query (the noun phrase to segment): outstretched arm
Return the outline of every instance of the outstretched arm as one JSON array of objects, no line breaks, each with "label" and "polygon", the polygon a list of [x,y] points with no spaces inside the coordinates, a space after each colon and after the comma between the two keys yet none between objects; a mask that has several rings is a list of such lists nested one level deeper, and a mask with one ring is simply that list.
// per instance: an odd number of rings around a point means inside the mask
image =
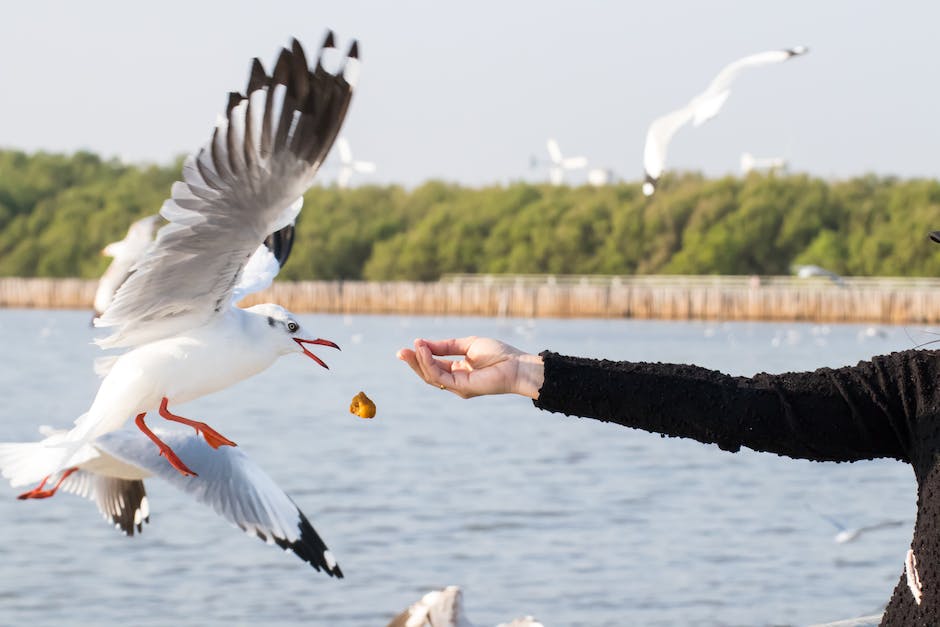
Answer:
[{"label": "outstretched arm", "polygon": [[472,337],[437,341],[416,340],[414,350],[404,348],[397,354],[426,382],[466,398],[488,394],[514,393],[532,398],[539,409],[611,422],[666,435],[691,438],[734,451],[742,446],[797,458],[845,461],[888,456],[909,462],[919,427],[938,418],[936,407],[940,407],[940,355],[931,351],[909,351],[878,357],[851,367],[805,372],[734,377],[692,365],[606,361],[558,355],[547,351],[537,355],[528,354],[498,340]]}]

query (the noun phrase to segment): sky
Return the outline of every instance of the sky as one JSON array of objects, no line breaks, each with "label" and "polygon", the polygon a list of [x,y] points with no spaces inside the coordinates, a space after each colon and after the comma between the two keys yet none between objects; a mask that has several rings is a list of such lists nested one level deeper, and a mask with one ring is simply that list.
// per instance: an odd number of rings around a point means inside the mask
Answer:
[{"label": "sky", "polygon": [[[688,102],[727,63],[754,52],[805,45],[810,53],[785,63],[751,70],[739,77],[721,114],[700,128],[681,128],[670,146],[666,167],[717,176],[739,172],[741,153],[786,158],[791,170],[832,179],[871,173],[907,177],[940,176],[940,38],[940,3],[800,0],[784,2],[672,0],[624,1],[479,0],[469,3],[440,1],[224,1],[162,0],[141,5],[128,1],[36,2],[5,3],[0,11],[0,147],[65,152],[83,149],[128,161],[165,163],[204,144],[229,91],[244,89],[252,56],[270,67],[279,49],[297,36],[312,57],[327,28],[332,28],[343,46],[356,37],[362,50],[361,78],[342,132],[357,159],[376,162],[377,172],[354,179],[359,183],[399,183],[410,187],[432,178],[475,186],[547,179],[547,167],[530,165],[533,155],[546,160],[545,140],[555,137],[566,156],[587,156],[591,167],[611,169],[620,180],[640,181],[645,133],[651,120]],[[333,155],[321,175],[325,183],[337,174]],[[585,181],[583,171],[567,177],[574,184]]]}]

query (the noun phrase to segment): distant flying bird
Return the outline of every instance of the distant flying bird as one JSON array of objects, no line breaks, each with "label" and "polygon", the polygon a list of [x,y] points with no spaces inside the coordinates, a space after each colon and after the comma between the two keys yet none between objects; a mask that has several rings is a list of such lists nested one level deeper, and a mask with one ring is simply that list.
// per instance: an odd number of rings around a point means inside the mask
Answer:
[{"label": "distant flying bird", "polygon": [[801,279],[816,277],[824,277],[829,279],[833,282],[842,287],[846,286],[844,279],[839,275],[817,265],[797,265],[793,267],[793,272]]},{"label": "distant flying bird", "polygon": [[597,187],[608,185],[613,181],[614,175],[612,170],[605,168],[594,168],[588,171],[587,176],[588,183]]},{"label": "distant flying bird", "polygon": [[[105,518],[127,535],[142,531],[144,523],[149,522],[150,505],[145,491],[144,478],[160,477],[200,502],[211,507],[221,516],[244,531],[268,543],[293,552],[317,570],[341,578],[343,574],[332,555],[307,518],[269,476],[239,448],[213,449],[196,434],[155,430],[162,440],[184,455],[199,476],[185,478],[163,459],[147,437],[135,430],[123,429],[100,436],[92,445],[96,455],[81,464],[61,482],[61,489],[94,501]],[[43,434],[49,436],[57,432],[48,428],[40,428]]]},{"label": "distant flying bird", "polygon": [[101,254],[112,258],[112,262],[100,278],[94,299],[94,317],[99,317],[110,303],[115,293],[128,277],[133,266],[142,256],[153,240],[160,217],[157,213],[138,220],[132,223],[123,240],[110,243],[102,249]]},{"label": "distant flying bird", "polygon": [[[576,170],[585,168],[588,162],[586,157],[582,156],[572,157],[564,157],[559,145],[555,139],[551,138],[546,141],[547,150],[549,155],[549,174],[550,182],[554,185],[560,185],[564,182],[565,172],[571,170]],[[533,156],[532,165],[535,166],[540,162]]]},{"label": "distant flying bird", "polygon": [[[402,612],[388,623],[387,627],[475,627],[466,617],[463,610],[463,598],[461,589],[457,586],[449,586],[441,590],[435,590],[426,594],[418,601]],[[508,623],[502,623],[496,627],[544,627],[541,623],[530,616],[516,619]]]},{"label": "distant flying bird", "polygon": [[337,185],[341,188],[347,188],[354,173],[374,173],[376,169],[375,163],[370,162],[354,160],[349,143],[344,137],[339,137],[336,143],[340,158],[341,164],[341,168],[337,178]]},{"label": "distant flying bird", "polygon": [[754,157],[751,153],[746,152],[741,155],[740,165],[741,171],[745,174],[755,170],[781,170],[787,168],[787,161],[781,157],[761,158]]},{"label": "distant flying bird", "polygon": [[842,544],[854,541],[864,533],[881,529],[901,526],[907,523],[903,520],[889,520],[865,526],[850,528],[838,520],[825,514],[819,514],[825,519],[833,525],[838,531],[832,540],[836,543]]},{"label": "distant flying bird", "polygon": [[[325,49],[336,47],[330,32],[311,71],[299,41],[282,50],[270,77],[256,58],[253,62],[245,95],[230,93],[225,116],[221,117],[208,144],[183,164],[183,181],[175,183],[160,213],[168,222],[96,324],[114,331],[97,343],[104,348],[127,348],[128,352],[99,360],[95,367],[104,377],[92,405],[69,432],[48,436],[44,441],[7,447],[0,456],[2,473],[14,486],[53,479],[97,456],[92,443],[106,433],[118,430],[131,417],[173,467],[185,475],[196,475],[143,421],[147,413],[158,408],[161,417],[193,427],[214,448],[235,444],[205,424],[170,413],[169,404],[183,403],[229,386],[268,368],[281,356],[300,352],[326,368],[326,364],[305,346],[309,344],[339,348],[328,340],[310,337],[288,310],[271,303],[242,309],[234,305],[245,295],[240,289],[260,289],[270,283],[279,266],[273,253],[262,250],[260,267],[246,267],[268,236],[293,223],[301,207],[303,193],[310,187],[345,118],[358,70],[358,44],[353,42],[340,69],[334,75],[320,63]],[[47,496],[39,486],[23,497]],[[242,282],[251,273],[256,281]]]},{"label": "distant flying bird", "polygon": [[644,153],[645,178],[642,189],[644,194],[648,196],[652,195],[664,168],[669,142],[678,129],[691,121],[694,126],[699,126],[718,114],[730,94],[730,87],[735,78],[745,69],[781,62],[806,53],[808,49],[802,45],[794,48],[759,53],[742,58],[724,67],[703,92],[693,98],[683,107],[654,120],[648,129]]}]

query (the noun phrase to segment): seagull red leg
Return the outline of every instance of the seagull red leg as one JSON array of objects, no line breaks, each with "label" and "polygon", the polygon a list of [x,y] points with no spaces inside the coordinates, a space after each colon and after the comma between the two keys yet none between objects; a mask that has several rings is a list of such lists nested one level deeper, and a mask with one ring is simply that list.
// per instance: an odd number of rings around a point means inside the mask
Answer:
[{"label": "seagull red leg", "polygon": [[43,488],[51,476],[52,475],[48,475],[42,479],[38,486],[31,490],[21,494],[16,497],[20,500],[34,498],[42,498],[35,495],[42,493],[42,488]]},{"label": "seagull red leg", "polygon": [[140,414],[136,417],[135,422],[139,429],[157,445],[160,450],[160,455],[166,457],[168,462],[184,476],[199,476],[186,466],[172,450],[172,449],[158,438],[145,424],[144,419],[146,412]]},{"label": "seagull red leg", "polygon": [[171,413],[167,408],[168,399],[165,396],[162,400],[159,411],[160,415],[167,420],[178,422],[191,427],[204,437],[206,441],[212,448],[216,449],[223,445],[232,446],[238,446],[234,442],[228,439],[210,427],[205,423],[191,420]]},{"label": "seagull red leg", "polygon": [[51,489],[47,490],[42,489],[52,475],[46,476],[37,487],[32,490],[18,495],[18,500],[50,498],[54,495],[66,478],[78,470],[77,466],[64,471],[58,481]]}]

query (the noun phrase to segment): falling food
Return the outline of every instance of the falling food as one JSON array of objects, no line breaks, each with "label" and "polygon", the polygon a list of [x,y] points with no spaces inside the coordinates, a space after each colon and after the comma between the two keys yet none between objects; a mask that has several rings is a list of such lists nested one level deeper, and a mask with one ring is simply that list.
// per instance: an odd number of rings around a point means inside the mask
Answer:
[{"label": "falling food", "polygon": [[367,397],[363,391],[361,391],[353,397],[350,406],[350,412],[364,419],[372,419],[376,414],[376,407],[373,401]]}]

